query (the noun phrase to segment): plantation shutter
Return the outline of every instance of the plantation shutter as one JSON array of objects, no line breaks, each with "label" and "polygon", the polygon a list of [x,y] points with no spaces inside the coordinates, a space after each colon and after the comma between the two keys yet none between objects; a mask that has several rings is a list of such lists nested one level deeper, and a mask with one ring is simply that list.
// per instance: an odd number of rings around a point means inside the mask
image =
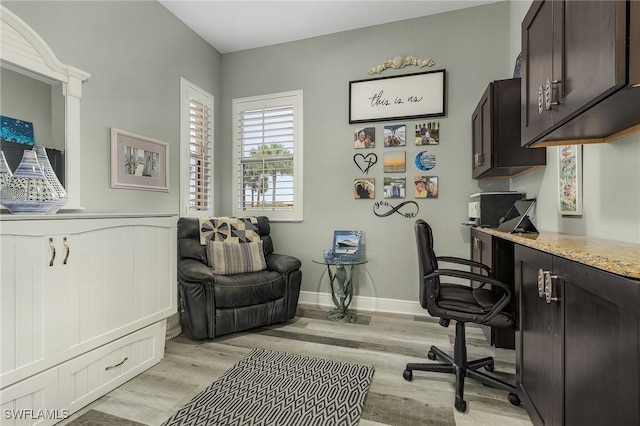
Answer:
[{"label": "plantation shutter", "polygon": [[293,104],[280,106],[243,109],[239,112],[238,122],[239,126],[238,133],[237,166],[239,211],[255,208],[273,211],[291,210],[296,207],[294,203],[294,156],[296,148],[295,143],[295,112]]},{"label": "plantation shutter", "polygon": [[253,216],[264,215],[273,221],[303,221],[303,213],[303,90],[297,90],[249,97],[232,99],[232,106],[234,151],[233,186],[232,192],[234,199],[232,213],[237,216]]},{"label": "plantation shutter", "polygon": [[189,190],[188,210],[193,211],[206,211],[211,210],[213,200],[211,198],[212,178],[211,174],[212,170],[212,120],[210,107],[196,99],[189,97]]}]

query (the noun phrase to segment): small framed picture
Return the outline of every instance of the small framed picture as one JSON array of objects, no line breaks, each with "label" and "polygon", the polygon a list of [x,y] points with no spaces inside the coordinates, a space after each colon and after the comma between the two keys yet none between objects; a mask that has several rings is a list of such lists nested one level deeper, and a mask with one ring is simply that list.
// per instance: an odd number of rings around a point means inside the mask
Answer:
[{"label": "small framed picture", "polygon": [[111,128],[111,188],[147,190],[169,192],[169,151],[166,143],[117,129]]},{"label": "small framed picture", "polygon": [[334,231],[333,246],[334,257],[349,259],[359,259],[361,254],[361,241],[362,231],[349,231],[337,230]]},{"label": "small framed picture", "polygon": [[391,147],[406,146],[406,126],[403,124],[399,125],[390,125],[384,126],[384,147]]},{"label": "small framed picture", "polygon": [[439,122],[423,122],[415,125],[415,146],[428,145],[435,145],[439,144],[440,139],[439,130]]},{"label": "small framed picture", "polygon": [[367,148],[375,148],[375,127],[365,127],[363,128],[356,128],[354,131],[354,148],[358,149]]},{"label": "small framed picture", "polygon": [[391,151],[384,152],[383,159],[383,167],[384,173],[402,173],[406,171],[406,156],[405,151],[398,151],[395,150]]},{"label": "small framed picture", "polygon": [[384,177],[383,198],[387,199],[394,198],[400,198],[404,199],[406,196],[406,177]]},{"label": "small framed picture", "polygon": [[415,190],[415,199],[428,198],[438,198],[438,176],[415,176],[414,180]]},{"label": "small framed picture", "polygon": [[375,199],[375,178],[359,178],[354,180],[354,199]]}]

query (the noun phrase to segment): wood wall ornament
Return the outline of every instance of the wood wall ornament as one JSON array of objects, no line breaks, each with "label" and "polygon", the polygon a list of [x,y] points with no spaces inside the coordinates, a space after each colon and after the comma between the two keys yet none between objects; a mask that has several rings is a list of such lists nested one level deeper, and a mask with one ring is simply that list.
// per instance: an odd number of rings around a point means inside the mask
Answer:
[{"label": "wood wall ornament", "polygon": [[[407,218],[412,218],[416,217],[419,211],[419,205],[414,201],[406,201],[394,206],[388,202],[384,201],[380,201],[375,203],[373,207],[373,211],[376,216],[381,217],[386,217],[392,215],[393,213],[397,213]],[[400,210],[406,206],[411,206],[415,207],[415,211],[403,213]],[[383,213],[378,213],[379,207],[390,207],[391,209]]]},{"label": "wood wall ornament", "polygon": [[[369,153],[365,155],[358,153],[353,156],[354,162],[359,169],[362,173],[367,174],[370,168],[377,163],[378,159],[376,153]],[[362,166],[359,161],[363,162]]]},{"label": "wood wall ornament", "polygon": [[435,62],[431,59],[422,59],[418,57],[414,56],[395,56],[394,58],[390,58],[384,61],[380,64],[372,68],[367,72],[371,75],[375,74],[379,74],[385,70],[389,68],[399,69],[403,68],[407,66],[417,66],[420,68],[427,67],[431,67],[435,65]]}]

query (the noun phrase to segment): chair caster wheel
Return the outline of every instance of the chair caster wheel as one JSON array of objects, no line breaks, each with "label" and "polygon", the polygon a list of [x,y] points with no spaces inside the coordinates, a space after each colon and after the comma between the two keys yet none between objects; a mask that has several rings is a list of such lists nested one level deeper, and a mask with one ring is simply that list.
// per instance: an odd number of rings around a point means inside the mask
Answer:
[{"label": "chair caster wheel", "polygon": [[509,393],[508,396],[509,402],[513,405],[517,406],[520,405],[521,401],[519,397],[514,393]]},{"label": "chair caster wheel", "polygon": [[494,370],[494,366],[495,365],[492,364],[484,366],[484,369],[488,372],[493,372]]},{"label": "chair caster wheel", "polygon": [[456,410],[463,413],[466,412],[467,408],[467,404],[466,401],[462,400],[463,401],[457,401],[455,402],[455,406]]},{"label": "chair caster wheel", "polygon": [[437,360],[436,359],[436,354],[432,351],[430,350],[428,353],[428,358],[433,361]]},{"label": "chair caster wheel", "polygon": [[403,373],[403,378],[407,381],[412,381],[412,370],[406,369],[405,369]]}]

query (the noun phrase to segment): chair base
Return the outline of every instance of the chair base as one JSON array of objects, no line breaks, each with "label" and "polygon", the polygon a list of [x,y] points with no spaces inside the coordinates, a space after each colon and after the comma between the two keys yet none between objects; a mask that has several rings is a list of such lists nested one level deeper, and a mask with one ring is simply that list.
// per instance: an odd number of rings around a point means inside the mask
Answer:
[{"label": "chair base", "polygon": [[455,407],[458,412],[466,412],[467,405],[464,399],[464,383],[465,377],[469,377],[489,386],[509,392],[508,397],[510,402],[514,405],[520,405],[520,400],[516,393],[514,386],[499,379],[477,370],[483,367],[487,372],[492,372],[494,368],[494,360],[491,356],[471,361],[467,361],[465,329],[465,324],[461,322],[456,322],[456,332],[454,350],[454,356],[452,357],[437,347],[431,346],[427,357],[432,360],[441,359],[445,364],[421,363],[408,363],[403,373],[404,380],[411,381],[413,377],[413,370],[448,373],[455,374],[456,378],[455,393]]}]

